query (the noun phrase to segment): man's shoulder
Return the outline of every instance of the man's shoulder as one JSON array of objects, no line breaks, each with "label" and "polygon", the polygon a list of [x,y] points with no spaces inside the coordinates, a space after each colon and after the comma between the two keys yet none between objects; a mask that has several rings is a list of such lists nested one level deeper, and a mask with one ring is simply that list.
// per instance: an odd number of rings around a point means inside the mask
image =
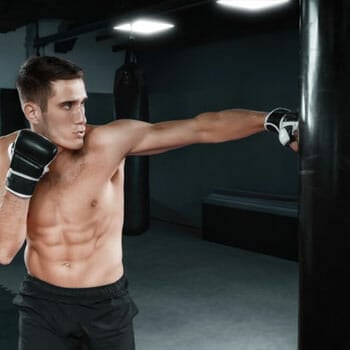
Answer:
[{"label": "man's shoulder", "polygon": [[113,128],[117,130],[125,131],[125,129],[129,129],[131,130],[144,122],[130,118],[123,118],[121,119],[117,119],[104,124],[96,125],[89,124],[86,126],[90,129],[97,130],[101,131],[106,130]]},{"label": "man's shoulder", "polygon": [[132,119],[120,119],[101,125],[95,125],[87,124],[87,135],[88,139],[92,142],[98,142],[102,141],[107,140],[110,134],[114,139],[116,136],[120,136],[122,140],[125,136],[129,138],[140,124],[140,122],[136,120]]},{"label": "man's shoulder", "polygon": [[104,150],[108,153],[113,152],[118,153],[120,157],[124,157],[132,147],[136,140],[140,138],[141,132],[137,131],[140,125],[139,121],[131,119],[120,119],[101,125],[87,125],[85,143],[86,147],[90,150],[92,149],[103,152]]},{"label": "man's shoulder", "polygon": [[98,125],[87,124],[86,129],[85,141],[85,145],[89,148],[99,148],[105,146],[108,141],[111,126],[114,125],[116,126],[113,128],[119,130],[120,128],[116,125],[119,125],[119,122],[115,121],[106,124]]},{"label": "man's shoulder", "polygon": [[10,144],[15,141],[16,138],[19,130],[18,130],[6,135],[0,136],[0,157],[3,157],[6,152],[7,155],[7,150]]}]

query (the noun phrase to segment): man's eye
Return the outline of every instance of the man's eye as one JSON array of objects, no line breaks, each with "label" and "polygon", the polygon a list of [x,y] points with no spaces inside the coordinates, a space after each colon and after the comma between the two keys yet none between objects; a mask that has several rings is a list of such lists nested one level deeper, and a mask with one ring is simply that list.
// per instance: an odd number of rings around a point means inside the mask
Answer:
[{"label": "man's eye", "polygon": [[67,110],[70,110],[72,106],[72,103],[68,102],[63,104],[63,108]]}]

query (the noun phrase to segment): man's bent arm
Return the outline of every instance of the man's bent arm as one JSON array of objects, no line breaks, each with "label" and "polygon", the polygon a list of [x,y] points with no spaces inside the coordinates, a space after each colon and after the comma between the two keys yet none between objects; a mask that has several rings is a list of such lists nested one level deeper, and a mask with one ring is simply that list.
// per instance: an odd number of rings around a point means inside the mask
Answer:
[{"label": "man's bent arm", "polygon": [[10,263],[22,246],[26,237],[26,224],[29,205],[29,199],[20,198],[5,190],[5,191],[0,198],[0,265],[6,265]]}]

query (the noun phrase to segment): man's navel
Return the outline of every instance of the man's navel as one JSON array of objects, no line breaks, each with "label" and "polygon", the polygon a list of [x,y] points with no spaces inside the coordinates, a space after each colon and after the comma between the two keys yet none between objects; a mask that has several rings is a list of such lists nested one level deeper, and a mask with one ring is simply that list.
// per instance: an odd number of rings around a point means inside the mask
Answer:
[{"label": "man's navel", "polygon": [[65,262],[61,265],[64,267],[68,269],[72,268],[71,267],[71,263],[67,262]]}]

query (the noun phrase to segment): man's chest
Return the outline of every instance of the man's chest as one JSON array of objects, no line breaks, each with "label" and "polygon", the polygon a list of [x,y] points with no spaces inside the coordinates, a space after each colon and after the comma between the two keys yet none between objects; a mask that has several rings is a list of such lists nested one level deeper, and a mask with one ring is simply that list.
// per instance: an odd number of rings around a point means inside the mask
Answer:
[{"label": "man's chest", "polygon": [[99,217],[103,217],[116,214],[116,211],[121,212],[123,200],[123,185],[122,176],[117,173],[112,179],[104,176],[95,169],[89,169],[88,165],[83,163],[78,163],[71,167],[65,172],[48,174],[39,182],[30,203],[28,222],[33,224],[47,226],[69,224],[81,224],[83,221],[87,223],[95,220]]}]

